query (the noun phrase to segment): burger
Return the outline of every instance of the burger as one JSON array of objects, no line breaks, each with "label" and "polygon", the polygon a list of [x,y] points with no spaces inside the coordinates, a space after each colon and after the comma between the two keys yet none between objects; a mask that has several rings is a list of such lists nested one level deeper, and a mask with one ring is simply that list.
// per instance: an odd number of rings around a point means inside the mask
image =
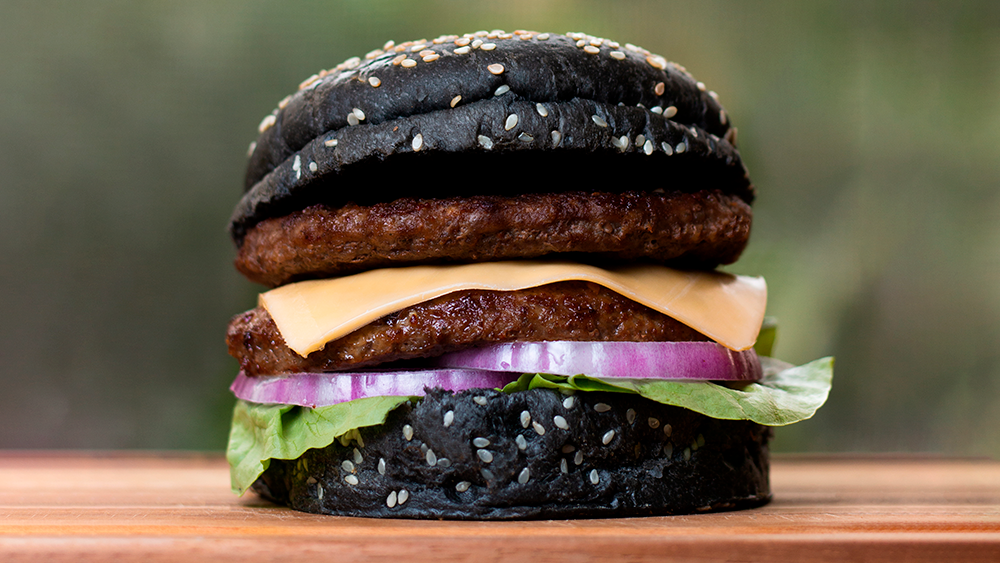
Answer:
[{"label": "burger", "polygon": [[768,442],[774,427],[811,417],[829,393],[832,365],[829,357],[797,368],[768,357],[773,334],[765,326],[766,287],[762,279],[713,271],[737,260],[749,240],[755,191],[736,146],[736,130],[715,95],[680,66],[637,46],[586,35],[493,31],[386,45],[308,78],[262,121],[250,152],[244,191],[228,226],[238,251],[236,266],[247,278],[270,288],[253,308],[230,321],[226,343],[241,368],[232,388],[237,398],[228,450],[234,492],[248,491],[298,510],[348,516],[469,519],[565,518],[673,514],[755,507],[770,500]]}]

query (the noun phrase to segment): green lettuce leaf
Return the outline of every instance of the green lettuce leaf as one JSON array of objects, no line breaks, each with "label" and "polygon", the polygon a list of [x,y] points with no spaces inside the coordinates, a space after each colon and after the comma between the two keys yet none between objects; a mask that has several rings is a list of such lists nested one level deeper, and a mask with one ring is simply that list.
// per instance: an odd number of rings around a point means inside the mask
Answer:
[{"label": "green lettuce leaf", "polygon": [[267,469],[270,459],[296,459],[309,449],[329,446],[336,439],[349,435],[358,428],[383,424],[389,412],[412,397],[381,396],[360,399],[325,407],[309,408],[290,405],[260,404],[238,400],[234,411],[226,458],[231,466],[231,485],[234,493],[241,494]]},{"label": "green lettuce leaf", "polygon": [[724,385],[711,382],[679,382],[662,380],[597,378],[580,375],[567,377],[544,374],[526,374],[503,388],[506,393],[541,387],[580,391],[601,391],[633,393],[663,404],[682,407],[716,419],[735,420],[750,420],[767,426],[783,426],[810,418],[826,402],[832,383],[833,357],[822,358],[801,366],[795,366],[767,357],[760,357],[765,376],[758,382],[741,384],[732,383]]},{"label": "green lettuce leaf", "polygon": [[[568,377],[540,374],[526,374],[502,389],[509,393],[542,387],[578,391],[601,391],[637,394],[660,403],[686,408],[713,418],[732,420],[749,420],[768,426],[782,426],[810,418],[826,400],[832,383],[833,358],[823,358],[801,366],[795,366],[766,357],[760,357],[765,375],[759,382],[722,385],[710,382],[678,382],[651,380],[601,379],[581,375]],[[238,400],[234,413],[227,454],[231,469],[231,482],[234,493],[242,494],[268,466],[270,459],[296,459],[309,449],[326,447],[338,439],[345,443],[349,439],[361,440],[356,429],[384,423],[388,413],[406,401],[418,397],[371,397],[315,409],[286,405],[259,404]]]}]

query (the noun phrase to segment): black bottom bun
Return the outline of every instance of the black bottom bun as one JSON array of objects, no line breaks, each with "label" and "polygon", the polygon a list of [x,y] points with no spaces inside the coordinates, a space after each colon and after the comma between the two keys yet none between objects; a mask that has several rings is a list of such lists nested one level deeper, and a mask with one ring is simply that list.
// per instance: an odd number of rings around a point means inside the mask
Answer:
[{"label": "black bottom bun", "polygon": [[589,392],[565,395],[551,389],[536,389],[510,395],[490,390],[474,390],[455,394],[435,389],[414,405],[407,403],[391,413],[385,425],[361,429],[351,441],[309,451],[297,460],[274,460],[252,488],[263,497],[302,511],[347,516],[454,519],[529,519],[663,515],[750,508],[770,501],[768,447],[771,429],[751,422],[715,420],[685,409],[663,405],[629,394]]}]

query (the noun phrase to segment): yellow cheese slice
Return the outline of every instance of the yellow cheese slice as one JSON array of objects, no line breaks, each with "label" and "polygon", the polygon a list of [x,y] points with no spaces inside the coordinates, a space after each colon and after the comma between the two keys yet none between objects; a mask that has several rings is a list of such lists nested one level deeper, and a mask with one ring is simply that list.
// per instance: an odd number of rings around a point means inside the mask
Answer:
[{"label": "yellow cheese slice", "polygon": [[569,262],[508,261],[459,265],[419,266],[373,270],[345,277],[300,282],[283,286],[260,295],[259,302],[270,314],[287,345],[302,357],[321,349],[324,345],[388,314],[453,292],[472,289],[510,291],[534,287],[562,281],[579,280],[593,282],[676,319],[729,348],[736,350],[748,349],[754,344],[763,320],[766,304],[766,285],[763,278],[730,275],[716,272],[687,272],[654,265],[639,265],[610,269]]}]

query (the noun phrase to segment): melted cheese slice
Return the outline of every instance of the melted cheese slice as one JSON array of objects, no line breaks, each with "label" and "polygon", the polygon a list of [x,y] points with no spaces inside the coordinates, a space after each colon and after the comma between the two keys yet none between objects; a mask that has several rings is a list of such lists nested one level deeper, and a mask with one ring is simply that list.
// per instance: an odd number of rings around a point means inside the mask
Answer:
[{"label": "melted cheese slice", "polygon": [[737,276],[715,272],[687,272],[654,265],[635,265],[612,270],[570,262],[510,261],[461,265],[421,266],[373,270],[345,277],[300,282],[283,286],[260,295],[259,302],[273,318],[286,344],[302,357],[321,349],[326,344],[393,312],[457,291],[468,290],[514,291],[564,281],[578,280],[596,283],[686,324],[732,350],[746,350],[754,344],[763,320],[766,303],[766,285],[763,278]]}]

